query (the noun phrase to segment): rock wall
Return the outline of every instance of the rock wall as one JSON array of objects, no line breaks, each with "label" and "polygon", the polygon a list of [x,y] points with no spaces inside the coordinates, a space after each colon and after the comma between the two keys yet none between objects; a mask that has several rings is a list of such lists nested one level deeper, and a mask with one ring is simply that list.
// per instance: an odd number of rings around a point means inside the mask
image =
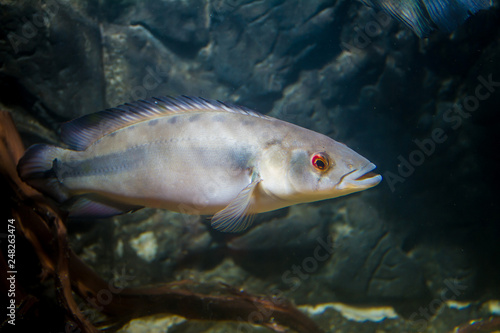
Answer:
[{"label": "rock wall", "polygon": [[[300,304],[340,301],[360,303],[392,304],[409,313],[441,294],[451,279],[463,286],[457,298],[500,297],[498,268],[500,223],[497,208],[499,180],[497,159],[500,88],[498,1],[489,12],[480,12],[452,34],[436,33],[423,40],[384,14],[352,1],[269,0],[101,1],[48,0],[44,1],[0,1],[0,103],[12,112],[27,146],[37,142],[58,143],[57,131],[60,122],[129,101],[153,96],[186,94],[234,102],[339,139],[377,164],[385,179],[378,187],[359,194],[259,215],[257,228],[237,238],[208,231],[202,218],[150,210],[104,222],[69,225],[75,235],[73,247],[106,275],[121,265],[138,276],[134,283],[149,283],[189,277],[207,281],[220,280],[259,293],[278,292]],[[156,249],[144,256],[143,246]]]}]

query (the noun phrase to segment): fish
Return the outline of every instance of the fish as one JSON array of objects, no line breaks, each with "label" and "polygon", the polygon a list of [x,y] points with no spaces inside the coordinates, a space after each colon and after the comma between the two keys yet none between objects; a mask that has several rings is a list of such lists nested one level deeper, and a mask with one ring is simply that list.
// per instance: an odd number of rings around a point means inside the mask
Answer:
[{"label": "fish", "polygon": [[265,115],[244,107],[199,97],[181,96],[153,98],[132,102],[81,117],[61,125],[61,139],[66,147],[44,144],[36,144],[27,149],[19,161],[17,168],[20,178],[35,189],[61,204],[71,218],[103,218],[134,211],[146,207],[165,209],[187,214],[212,215],[211,226],[221,232],[242,232],[250,227],[256,214],[303,203],[329,199],[368,189],[379,184],[383,177],[372,172],[376,167],[373,163],[345,145],[317,132]]},{"label": "fish", "polygon": [[451,32],[457,28],[472,15],[482,10],[486,10],[492,7],[492,0],[360,0],[364,3],[369,6],[383,11],[399,21],[415,32],[420,38],[427,37],[437,29],[447,32]]}]

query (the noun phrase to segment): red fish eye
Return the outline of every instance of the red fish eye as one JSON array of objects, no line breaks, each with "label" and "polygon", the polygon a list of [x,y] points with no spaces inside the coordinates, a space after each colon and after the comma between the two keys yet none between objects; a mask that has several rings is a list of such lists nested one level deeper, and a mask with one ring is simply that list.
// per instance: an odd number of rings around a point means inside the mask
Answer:
[{"label": "red fish eye", "polygon": [[329,161],[326,155],[321,153],[316,153],[318,154],[314,154],[311,161],[312,165],[318,170],[320,171],[324,171],[328,169],[329,165]]}]

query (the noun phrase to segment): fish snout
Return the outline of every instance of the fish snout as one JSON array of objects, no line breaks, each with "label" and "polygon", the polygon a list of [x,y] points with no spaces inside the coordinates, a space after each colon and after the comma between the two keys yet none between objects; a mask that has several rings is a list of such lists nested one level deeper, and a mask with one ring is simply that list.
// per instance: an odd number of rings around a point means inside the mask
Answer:
[{"label": "fish snout", "polygon": [[340,181],[335,187],[339,190],[348,190],[359,191],[376,186],[381,182],[382,176],[371,171],[375,169],[376,165],[372,163],[368,163],[368,164],[359,169],[355,169],[342,177]]}]

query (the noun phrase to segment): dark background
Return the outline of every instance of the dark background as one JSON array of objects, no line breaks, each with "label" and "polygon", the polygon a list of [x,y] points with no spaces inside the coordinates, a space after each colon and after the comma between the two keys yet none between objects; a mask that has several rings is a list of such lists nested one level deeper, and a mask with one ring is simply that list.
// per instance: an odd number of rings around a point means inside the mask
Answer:
[{"label": "dark background", "polygon": [[[467,287],[457,298],[476,301],[500,297],[498,189],[500,185],[498,174],[500,85],[456,129],[445,119],[453,105],[461,104],[467,96],[474,96],[480,76],[500,83],[500,34],[498,1],[491,10],[478,13],[452,33],[436,32],[424,40],[394,20],[380,25],[379,12],[354,1],[196,1],[170,2],[152,1],[19,1],[0,4],[0,104],[13,115],[26,146],[41,142],[59,144],[58,129],[62,122],[132,100],[154,96],[185,94],[232,102],[314,130],[340,140],[375,163],[386,180],[377,187],[355,195],[260,215],[258,226],[243,236],[231,237],[206,230],[203,219],[185,219],[173,213],[148,210],[109,221],[67,224],[75,236],[73,246],[78,253],[108,277],[121,265],[135,272],[136,284],[170,281],[191,274],[209,280],[218,278],[263,294],[277,287],[299,305],[337,301],[394,305],[407,314],[441,294],[450,278]],[[283,272],[310,256],[319,238],[330,235],[335,239],[335,253],[295,290],[282,278]],[[392,190],[387,178],[405,172],[401,162],[419,148],[414,141],[430,139],[434,129],[441,129],[448,137]],[[129,242],[147,230],[155,231],[159,248],[151,264],[138,257]],[[121,242],[125,256],[115,250]],[[239,273],[231,277],[227,265]]]}]

